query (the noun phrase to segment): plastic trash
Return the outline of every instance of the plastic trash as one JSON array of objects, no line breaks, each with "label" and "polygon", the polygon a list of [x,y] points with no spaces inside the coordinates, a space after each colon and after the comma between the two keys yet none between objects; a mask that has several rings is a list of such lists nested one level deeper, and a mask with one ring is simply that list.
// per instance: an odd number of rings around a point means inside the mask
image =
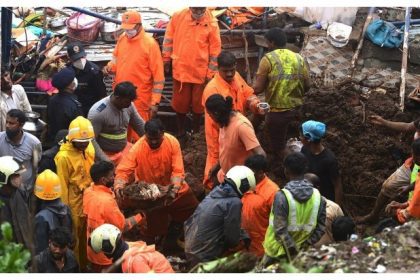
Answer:
[{"label": "plastic trash", "polygon": [[352,254],[356,254],[360,252],[358,248],[356,247],[352,247]]}]

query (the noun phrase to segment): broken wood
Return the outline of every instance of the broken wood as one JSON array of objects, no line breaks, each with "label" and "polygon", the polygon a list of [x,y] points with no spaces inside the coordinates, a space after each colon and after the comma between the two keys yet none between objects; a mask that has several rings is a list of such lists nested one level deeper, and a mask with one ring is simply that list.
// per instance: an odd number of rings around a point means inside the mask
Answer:
[{"label": "broken wood", "polygon": [[399,106],[401,111],[404,111],[404,102],[405,96],[406,78],[407,67],[408,45],[408,38],[409,28],[411,13],[411,7],[407,7],[406,9],[405,16],[405,22],[403,48],[403,53],[401,70],[401,74],[400,95],[400,104]]},{"label": "broken wood", "polygon": [[359,39],[359,42],[355,52],[351,61],[351,64],[349,73],[351,78],[352,78],[354,74],[357,61],[361,50],[363,45],[364,40],[364,36],[367,28],[372,18],[373,12],[375,8],[373,7],[372,6],[369,10],[363,29],[363,30]]}]

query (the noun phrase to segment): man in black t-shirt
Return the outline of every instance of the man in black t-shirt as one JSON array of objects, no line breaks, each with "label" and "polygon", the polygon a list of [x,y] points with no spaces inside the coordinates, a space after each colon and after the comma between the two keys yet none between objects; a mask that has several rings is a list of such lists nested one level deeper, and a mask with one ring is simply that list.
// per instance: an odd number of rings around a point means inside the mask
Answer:
[{"label": "man in black t-shirt", "polygon": [[310,120],[302,123],[300,134],[300,139],[304,146],[303,146],[301,151],[307,158],[309,163],[307,172],[316,174],[320,180],[320,193],[328,199],[334,201],[341,206],[343,205],[343,195],[340,172],[337,160],[334,153],[329,149],[322,145],[321,140],[324,136],[326,132],[326,124],[316,121]]}]

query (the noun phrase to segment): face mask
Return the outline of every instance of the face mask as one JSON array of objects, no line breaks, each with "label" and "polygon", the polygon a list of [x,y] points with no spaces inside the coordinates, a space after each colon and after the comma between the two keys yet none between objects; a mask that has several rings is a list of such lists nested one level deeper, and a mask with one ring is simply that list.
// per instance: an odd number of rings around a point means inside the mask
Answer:
[{"label": "face mask", "polygon": [[196,14],[192,13],[192,18],[196,20],[198,20],[204,16],[204,13],[200,14]]},{"label": "face mask", "polygon": [[83,58],[79,59],[73,62],[73,66],[78,69],[83,70],[86,64],[86,60],[87,62],[86,58]]},{"label": "face mask", "polygon": [[7,129],[6,127],[6,134],[9,139],[13,139],[20,133],[20,129]]},{"label": "face mask", "polygon": [[77,78],[74,78],[73,83],[74,83],[74,87],[73,90],[76,90],[78,86],[78,82]]},{"label": "face mask", "polygon": [[137,30],[135,29],[129,29],[131,30],[126,30],[125,32],[127,37],[130,38],[132,38],[136,36],[137,34]]},{"label": "face mask", "polygon": [[114,184],[114,180],[110,180],[106,182],[105,185],[106,187],[111,188],[112,188]]}]

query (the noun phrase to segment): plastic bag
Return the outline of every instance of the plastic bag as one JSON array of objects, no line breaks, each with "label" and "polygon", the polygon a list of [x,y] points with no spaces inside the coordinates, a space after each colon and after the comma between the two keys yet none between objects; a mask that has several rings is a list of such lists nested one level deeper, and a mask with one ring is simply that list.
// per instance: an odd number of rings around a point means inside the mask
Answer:
[{"label": "plastic bag", "polygon": [[370,23],[366,31],[366,37],[370,39],[373,43],[382,47],[391,48],[398,48],[403,41],[403,32],[395,27],[392,23],[387,22],[380,19],[377,19]]}]

